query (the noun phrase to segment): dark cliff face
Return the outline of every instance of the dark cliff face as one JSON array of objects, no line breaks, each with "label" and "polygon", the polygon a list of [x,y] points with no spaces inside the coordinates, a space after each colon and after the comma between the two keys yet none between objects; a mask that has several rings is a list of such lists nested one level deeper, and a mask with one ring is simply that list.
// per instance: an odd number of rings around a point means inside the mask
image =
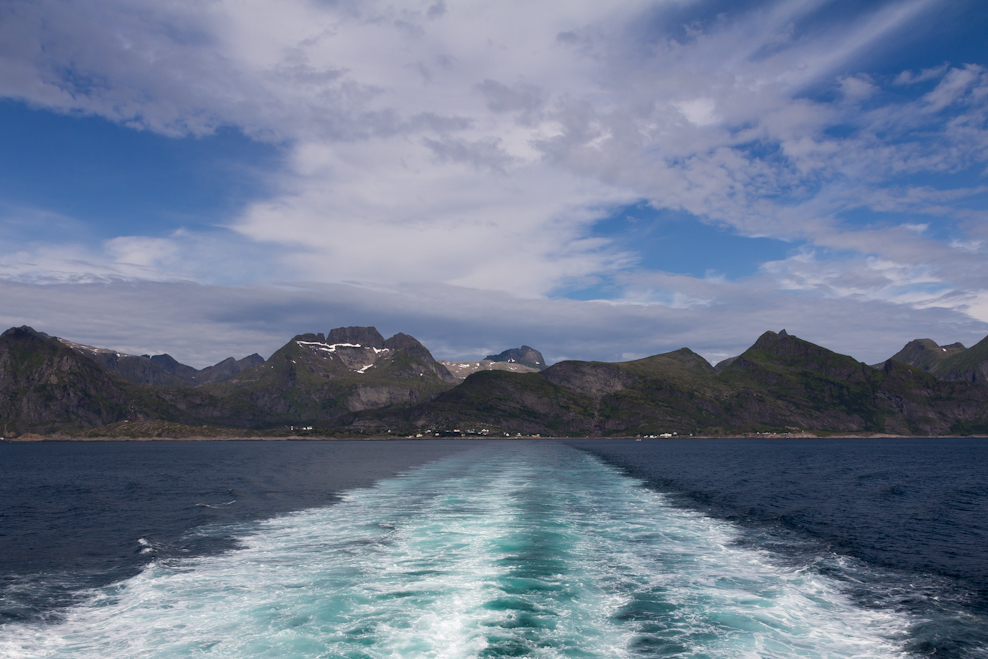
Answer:
[{"label": "dark cliff face", "polygon": [[385,347],[385,341],[382,335],[373,327],[358,327],[343,327],[334,329],[329,332],[326,339],[326,343],[333,344],[352,344],[367,347],[381,349]]},{"label": "dark cliff face", "polygon": [[607,363],[565,361],[556,364],[540,373],[546,380],[558,386],[583,395],[598,399],[606,395],[626,389],[634,384],[634,378],[623,369],[616,365]]},{"label": "dark cliff face", "polygon": [[132,412],[132,399],[123,382],[110,375],[93,360],[72,350],[57,340],[25,326],[8,330],[0,337],[0,426],[4,435],[101,426],[126,419]]}]

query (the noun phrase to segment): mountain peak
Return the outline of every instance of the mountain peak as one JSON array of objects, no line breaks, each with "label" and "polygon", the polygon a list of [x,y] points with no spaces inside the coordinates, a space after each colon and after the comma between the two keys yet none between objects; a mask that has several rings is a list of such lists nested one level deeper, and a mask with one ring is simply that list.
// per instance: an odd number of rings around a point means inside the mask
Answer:
[{"label": "mountain peak", "polygon": [[385,341],[382,346],[393,350],[397,350],[403,348],[425,348],[417,339],[409,335],[399,332]]},{"label": "mountain peak", "polygon": [[17,338],[25,336],[31,336],[43,339],[52,338],[48,334],[34,330],[32,327],[26,325],[18,327],[12,327],[5,331],[0,336]]},{"label": "mountain peak", "polygon": [[526,345],[522,345],[519,349],[508,349],[497,355],[489,355],[484,359],[494,362],[505,362],[516,363],[531,367],[543,371],[546,367],[545,359],[540,352]]},{"label": "mountain peak", "polygon": [[801,357],[820,356],[832,354],[831,351],[787,333],[783,330],[779,333],[768,331],[759,337],[751,349],[756,349],[782,357]]}]

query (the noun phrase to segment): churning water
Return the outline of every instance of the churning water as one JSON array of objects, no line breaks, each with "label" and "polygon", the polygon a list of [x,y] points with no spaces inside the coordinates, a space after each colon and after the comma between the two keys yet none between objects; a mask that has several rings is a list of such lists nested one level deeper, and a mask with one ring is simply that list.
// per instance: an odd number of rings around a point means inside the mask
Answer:
[{"label": "churning water", "polygon": [[[343,494],[336,503],[252,521],[215,523],[195,528],[191,536],[235,537],[236,548],[190,556],[158,556],[154,541],[135,537],[135,551],[153,556],[137,575],[84,591],[82,598],[54,615],[12,620],[0,626],[0,656],[9,657],[561,657],[896,657],[917,654],[916,631],[941,623],[944,633],[977,633],[984,619],[964,610],[938,622],[900,607],[865,602],[861,589],[879,592],[902,578],[839,555],[792,558],[745,541],[740,526],[672,503],[669,498],[587,452],[555,442],[478,442],[469,448]],[[964,653],[981,657],[984,647],[970,646]]]}]

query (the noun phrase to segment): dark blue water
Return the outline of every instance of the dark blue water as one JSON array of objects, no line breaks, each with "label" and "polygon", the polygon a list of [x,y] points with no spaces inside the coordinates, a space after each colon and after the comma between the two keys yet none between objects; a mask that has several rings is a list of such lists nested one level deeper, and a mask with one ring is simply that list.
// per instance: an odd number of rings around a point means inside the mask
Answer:
[{"label": "dark blue water", "polygon": [[0,444],[0,649],[13,656],[381,656],[907,656],[988,657],[988,441],[960,440],[625,440],[585,441],[233,442]]}]

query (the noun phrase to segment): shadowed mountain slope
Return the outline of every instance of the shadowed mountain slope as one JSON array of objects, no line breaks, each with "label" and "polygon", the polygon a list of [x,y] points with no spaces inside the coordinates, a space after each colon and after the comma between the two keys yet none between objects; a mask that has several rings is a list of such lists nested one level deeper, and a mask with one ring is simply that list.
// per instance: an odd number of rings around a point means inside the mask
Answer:
[{"label": "shadowed mountain slope", "polygon": [[182,364],[167,354],[150,356],[146,355],[138,356],[72,342],[65,339],[59,338],[61,342],[72,349],[93,359],[105,369],[132,383],[171,386],[192,386],[224,381],[243,370],[263,363],[264,359],[256,353],[239,360],[230,357],[215,365],[202,369],[198,369]]}]

